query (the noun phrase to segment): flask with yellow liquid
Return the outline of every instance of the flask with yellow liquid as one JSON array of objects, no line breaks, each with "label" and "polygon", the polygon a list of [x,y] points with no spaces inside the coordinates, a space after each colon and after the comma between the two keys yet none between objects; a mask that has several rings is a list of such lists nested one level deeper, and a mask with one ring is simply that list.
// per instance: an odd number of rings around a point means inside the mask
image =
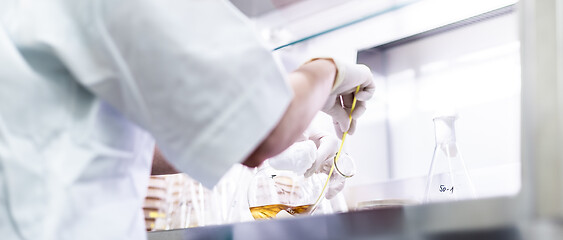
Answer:
[{"label": "flask with yellow liquid", "polygon": [[255,220],[267,219],[293,215],[294,216],[312,214],[316,208],[315,203],[316,199],[322,194],[323,180],[318,174],[308,177],[303,176],[287,170],[276,170],[265,163],[258,171],[255,175],[250,184],[248,192],[248,199],[250,210]]}]

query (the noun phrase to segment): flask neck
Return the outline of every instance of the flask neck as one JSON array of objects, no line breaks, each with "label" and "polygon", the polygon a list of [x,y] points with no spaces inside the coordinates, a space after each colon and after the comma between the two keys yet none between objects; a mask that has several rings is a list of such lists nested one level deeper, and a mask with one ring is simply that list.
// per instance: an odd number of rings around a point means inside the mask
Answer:
[{"label": "flask neck", "polygon": [[440,116],[442,117],[437,117],[433,119],[435,128],[435,140],[437,145],[448,144],[455,144],[456,140],[455,127],[455,120],[458,118],[455,116]]}]

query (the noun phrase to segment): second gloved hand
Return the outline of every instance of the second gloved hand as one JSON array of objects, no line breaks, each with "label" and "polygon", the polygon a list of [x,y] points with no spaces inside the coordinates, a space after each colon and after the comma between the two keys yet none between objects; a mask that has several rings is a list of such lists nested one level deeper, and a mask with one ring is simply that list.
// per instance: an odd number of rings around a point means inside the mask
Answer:
[{"label": "second gloved hand", "polygon": [[[305,140],[296,142],[283,152],[276,156],[269,159],[270,166],[279,170],[289,170],[299,174],[304,174],[305,178],[317,173],[323,173],[328,174],[334,162],[335,157],[339,147],[339,140],[332,134],[310,127],[306,133]],[[328,187],[324,196],[329,200],[342,191],[345,185],[346,178],[340,175],[335,169],[329,181]],[[353,160],[347,154],[342,153],[338,162],[341,163],[348,163],[353,166]]]},{"label": "second gloved hand", "polygon": [[[334,158],[338,152],[339,146],[339,140],[331,134],[323,132],[314,132],[314,129],[313,132],[309,132],[309,139],[313,141],[317,146],[316,158],[313,164],[305,173],[305,177],[308,177],[316,173],[324,173],[328,175],[331,168],[334,162]],[[346,178],[341,175],[335,170],[334,170],[330,178],[327,191],[326,189],[325,197],[328,199],[332,198],[342,191],[345,185]],[[347,162],[349,166],[353,166],[353,159],[343,152],[340,157],[339,162]]]},{"label": "second gloved hand", "polygon": [[299,175],[304,174],[306,170],[310,168],[313,164],[316,158],[317,149],[315,143],[309,139],[304,141],[298,141],[293,144],[283,152],[274,157],[270,158],[269,161],[270,166],[278,170],[287,170],[292,171]]},{"label": "second gloved hand", "polygon": [[[344,189],[345,185],[346,178],[338,172],[336,167],[329,180],[329,184],[325,194],[326,199],[331,199]],[[339,158],[337,165],[340,166],[346,161],[347,165],[353,164],[353,160],[348,154],[342,153]],[[328,174],[333,164],[333,161],[325,161],[322,167],[322,172],[326,173]]]}]

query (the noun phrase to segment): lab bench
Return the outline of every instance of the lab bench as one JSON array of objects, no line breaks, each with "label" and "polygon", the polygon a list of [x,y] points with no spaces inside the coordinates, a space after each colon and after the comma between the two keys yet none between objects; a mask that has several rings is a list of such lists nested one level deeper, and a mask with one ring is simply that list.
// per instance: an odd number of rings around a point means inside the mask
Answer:
[{"label": "lab bench", "polygon": [[384,208],[326,215],[310,216],[283,219],[248,222],[174,230],[149,232],[148,239],[153,240],[217,239],[243,239],[247,240],[262,239],[274,240],[279,239],[429,239],[433,240],[452,239],[492,239],[497,240],[512,239],[563,239],[563,221],[557,220],[542,220],[526,217],[524,212],[516,208],[518,201],[510,198],[492,198],[472,201]]}]

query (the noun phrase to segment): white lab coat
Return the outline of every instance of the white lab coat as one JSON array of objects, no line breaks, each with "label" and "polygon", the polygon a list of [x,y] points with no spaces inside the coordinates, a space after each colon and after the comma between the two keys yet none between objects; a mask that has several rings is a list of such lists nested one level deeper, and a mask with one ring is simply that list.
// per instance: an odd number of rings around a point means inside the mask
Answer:
[{"label": "white lab coat", "polygon": [[233,163],[242,161],[279,121],[291,98],[291,92],[269,50],[263,47],[244,18],[229,2],[220,0],[118,0],[64,0],[40,1],[0,0],[0,239],[9,239],[146,239],[141,207],[146,191],[155,139],[165,156],[178,168],[209,187],[214,185]]}]

